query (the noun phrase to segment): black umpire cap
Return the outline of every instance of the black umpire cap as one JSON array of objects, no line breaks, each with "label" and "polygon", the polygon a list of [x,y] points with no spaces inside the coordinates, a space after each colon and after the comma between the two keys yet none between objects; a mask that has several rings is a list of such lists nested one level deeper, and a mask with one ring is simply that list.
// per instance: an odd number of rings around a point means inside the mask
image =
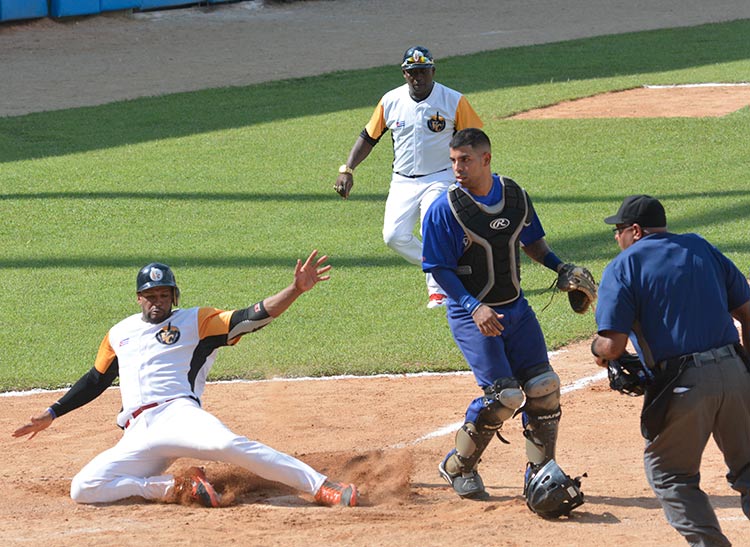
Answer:
[{"label": "black umpire cap", "polygon": [[666,227],[666,216],[664,208],[659,200],[648,195],[643,194],[627,196],[623,201],[617,213],[604,219],[605,224],[638,224],[643,227],[648,227],[657,228]]}]

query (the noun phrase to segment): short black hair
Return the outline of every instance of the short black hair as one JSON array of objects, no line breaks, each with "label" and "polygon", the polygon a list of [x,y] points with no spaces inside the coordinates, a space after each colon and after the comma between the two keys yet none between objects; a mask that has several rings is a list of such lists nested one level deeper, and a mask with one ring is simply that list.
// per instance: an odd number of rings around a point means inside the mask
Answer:
[{"label": "short black hair", "polygon": [[452,138],[450,144],[450,148],[457,148],[467,146],[474,148],[481,148],[485,147],[489,150],[491,150],[491,145],[489,137],[481,129],[475,128],[466,128],[455,133]]}]

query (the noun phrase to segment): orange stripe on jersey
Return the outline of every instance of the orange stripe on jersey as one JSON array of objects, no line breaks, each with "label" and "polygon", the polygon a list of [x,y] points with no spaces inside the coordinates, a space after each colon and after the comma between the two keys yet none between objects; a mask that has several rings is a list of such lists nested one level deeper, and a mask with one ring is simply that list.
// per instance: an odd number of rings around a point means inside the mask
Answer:
[{"label": "orange stripe on jersey", "polygon": [[369,121],[365,127],[365,129],[370,137],[377,140],[387,131],[388,127],[387,127],[384,115],[384,109],[381,98],[376,107]]},{"label": "orange stripe on jersey", "polygon": [[461,96],[456,110],[455,125],[455,130],[460,130],[468,128],[483,128],[483,123],[469,103],[465,96]]},{"label": "orange stripe on jersey", "polygon": [[96,358],[94,366],[99,373],[105,373],[116,359],[116,355],[114,350],[111,346],[109,339],[109,331],[101,342]]},{"label": "orange stripe on jersey", "polygon": [[[224,335],[229,334],[230,322],[233,311],[224,311],[208,307],[201,307],[198,311],[198,321],[199,337],[201,340],[211,336]],[[237,340],[229,343],[236,343]]]}]

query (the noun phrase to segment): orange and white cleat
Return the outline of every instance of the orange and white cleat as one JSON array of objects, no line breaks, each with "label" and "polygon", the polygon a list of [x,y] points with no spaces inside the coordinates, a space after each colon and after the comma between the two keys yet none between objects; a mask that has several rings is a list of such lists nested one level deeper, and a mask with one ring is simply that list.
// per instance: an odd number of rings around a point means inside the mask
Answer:
[{"label": "orange and white cleat", "polygon": [[200,467],[190,467],[187,471],[191,486],[191,497],[200,504],[205,507],[211,507],[215,508],[220,507],[221,498],[212,485],[208,481],[204,472]]},{"label": "orange and white cleat", "polygon": [[355,486],[351,484],[338,483],[326,480],[319,489],[314,498],[317,503],[322,505],[333,506],[339,505],[353,507],[358,505],[358,492]]}]

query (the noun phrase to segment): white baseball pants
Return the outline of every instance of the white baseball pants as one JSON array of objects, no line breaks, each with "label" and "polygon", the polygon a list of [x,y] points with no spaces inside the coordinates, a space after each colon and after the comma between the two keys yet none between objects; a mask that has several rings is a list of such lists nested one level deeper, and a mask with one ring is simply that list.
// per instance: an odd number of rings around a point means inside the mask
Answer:
[{"label": "white baseball pants", "polygon": [[165,500],[174,490],[174,477],[162,474],[175,460],[182,457],[227,462],[244,468],[263,478],[285,484],[313,495],[323,483],[326,477],[292,456],[277,451],[263,444],[235,434],[213,415],[201,409],[197,402],[189,398],[179,398],[145,411],[137,417],[125,431],[121,440],[113,447],[99,454],[74,477],[71,486],[71,498],[78,503],[101,503],[114,501],[132,496],[139,496],[151,500]]},{"label": "white baseball pants", "polygon": [[[422,266],[422,241],[413,234],[418,221],[421,229],[421,223],[429,207],[454,181],[452,170],[448,170],[412,179],[394,173],[390,185],[389,193],[386,201],[384,217],[383,238],[386,245],[411,263]],[[428,294],[444,293],[430,274],[426,274],[426,279]]]}]

